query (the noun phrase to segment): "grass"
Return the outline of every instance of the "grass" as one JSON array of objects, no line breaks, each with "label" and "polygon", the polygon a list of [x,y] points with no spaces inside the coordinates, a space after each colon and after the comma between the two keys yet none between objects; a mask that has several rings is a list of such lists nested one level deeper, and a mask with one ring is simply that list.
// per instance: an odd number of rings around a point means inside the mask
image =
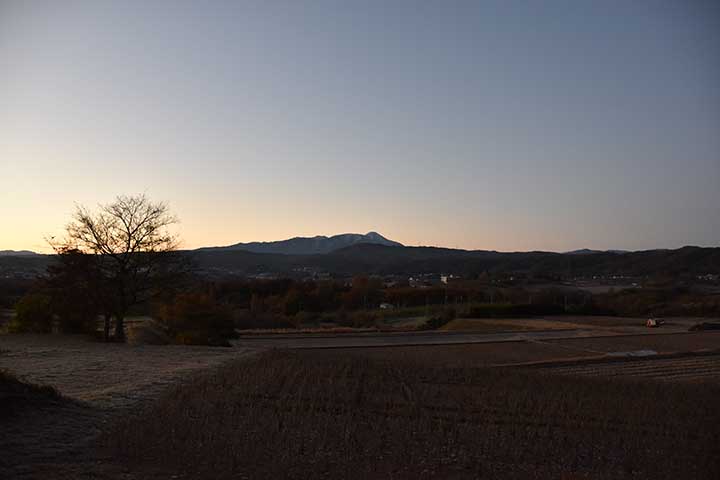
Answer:
[{"label": "grass", "polygon": [[481,319],[468,319],[463,318],[456,319],[441,327],[437,330],[446,331],[460,331],[486,333],[494,333],[510,331],[531,331],[536,329],[528,326],[515,323],[511,320],[502,322],[498,321],[488,321]]},{"label": "grass", "polygon": [[635,326],[640,327],[644,326],[647,319],[647,317],[623,317],[596,315],[556,315],[548,317],[549,320],[560,322],[564,322],[586,326],[603,327],[622,327]]},{"label": "grass", "polygon": [[572,324],[563,323],[555,321],[551,321],[540,318],[520,319],[486,319],[458,318],[451,321],[439,329],[445,331],[465,331],[487,333],[492,333],[510,331],[524,331],[547,330],[566,329],[573,328]]},{"label": "grass", "polygon": [[256,334],[260,335],[273,334],[296,334],[319,333],[328,333],[332,334],[339,333],[363,333],[376,332],[381,331],[376,327],[371,327],[361,328],[337,326],[333,325],[332,326],[314,327],[288,328],[262,329],[249,329],[237,330],[242,335],[247,335]]},{"label": "grass", "polygon": [[103,438],[104,449],[128,465],[150,465],[199,478],[666,478],[719,478],[720,412],[717,407],[720,390],[714,386],[678,385],[568,378],[497,369],[430,367],[410,362],[384,363],[331,351],[309,353],[278,351],[230,364],[168,391],[160,400],[137,415],[126,418]]}]

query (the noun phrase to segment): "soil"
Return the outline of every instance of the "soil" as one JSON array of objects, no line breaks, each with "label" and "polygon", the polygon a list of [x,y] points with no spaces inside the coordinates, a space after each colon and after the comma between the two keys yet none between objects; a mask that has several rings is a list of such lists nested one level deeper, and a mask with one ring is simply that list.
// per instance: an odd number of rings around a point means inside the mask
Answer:
[{"label": "soil", "polygon": [[[212,371],[231,360],[255,354],[259,349],[235,346],[231,348],[167,345],[104,344],[83,336],[59,335],[0,335],[0,367],[29,382],[54,387],[61,395],[42,402],[27,402],[26,406],[0,418],[0,479],[94,478],[121,479],[170,478],[167,472],[160,470],[135,470],[108,457],[95,447],[99,437],[121,418],[131,418],[152,407],[161,394],[192,376]],[[549,368],[547,373],[586,376],[632,376],[640,378],[697,382],[720,382],[720,355],[710,353],[720,350],[720,332],[699,332],[668,335],[623,335],[610,337],[536,340],[479,344],[381,347],[304,351],[308,358],[331,355],[358,355],[392,363],[405,361],[422,366],[438,367],[515,365],[553,361],[569,362],[566,366]],[[610,353],[639,351],[652,350],[662,354],[689,351],[705,351],[704,356],[695,358],[626,360],[597,364],[592,360]],[[0,414],[4,411],[0,394]]]},{"label": "soil", "polygon": [[[83,336],[61,335],[0,335],[0,367],[28,382],[55,387],[62,397],[36,405],[28,405],[9,418],[1,417],[0,454],[0,478],[32,479],[43,478],[137,478],[111,461],[88,454],[96,438],[117,418],[140,410],[151,403],[165,389],[194,373],[215,367],[229,360],[255,353],[250,349],[192,346],[104,344]],[[144,472],[140,478],[151,478],[154,472]]]},{"label": "soil", "polygon": [[547,340],[548,343],[564,347],[591,350],[605,353],[628,352],[642,350],[653,350],[659,353],[671,353],[693,351],[707,351],[720,350],[720,332],[708,331],[706,332],[686,332],[675,334],[635,335],[627,335],[608,337],[584,338],[573,338],[554,340]]},{"label": "soil", "polygon": [[612,359],[599,362],[589,362],[565,363],[539,368],[540,372],[573,376],[600,377],[615,377],[639,379],[651,379],[655,381],[713,384],[720,385],[720,354],[695,354],[691,355],[647,358],[627,358],[620,361]]}]

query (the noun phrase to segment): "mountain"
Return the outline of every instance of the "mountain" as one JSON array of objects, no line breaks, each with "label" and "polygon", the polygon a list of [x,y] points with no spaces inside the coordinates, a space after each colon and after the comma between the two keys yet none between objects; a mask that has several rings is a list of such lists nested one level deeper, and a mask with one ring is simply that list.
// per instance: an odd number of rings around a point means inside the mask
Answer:
[{"label": "mountain", "polygon": [[581,255],[596,254],[606,253],[623,254],[629,252],[625,250],[596,250],[584,248],[584,249],[575,250],[571,251],[565,253],[569,255]]},{"label": "mountain", "polygon": [[290,255],[306,255],[325,254],[357,244],[373,244],[397,247],[402,247],[402,244],[388,239],[376,232],[370,232],[365,235],[350,233],[331,236],[297,237],[280,241],[262,242],[240,243],[223,247],[211,247],[198,249],[198,251],[236,251],[240,250],[255,253],[266,253]]},{"label": "mountain", "polygon": [[36,253],[31,251],[25,250],[0,250],[0,256],[32,256],[39,255]]}]

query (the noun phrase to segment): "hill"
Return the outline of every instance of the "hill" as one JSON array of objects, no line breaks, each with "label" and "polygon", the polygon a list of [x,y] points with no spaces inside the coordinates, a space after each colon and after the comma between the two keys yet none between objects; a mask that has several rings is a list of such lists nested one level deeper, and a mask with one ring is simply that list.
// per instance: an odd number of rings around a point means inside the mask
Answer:
[{"label": "hill", "polygon": [[[673,250],[649,250],[621,254],[610,252],[579,254],[544,252],[504,252],[477,250],[464,250],[433,247],[412,247],[359,243],[326,253],[308,254],[259,253],[238,249],[217,248],[182,252],[193,260],[201,274],[216,276],[235,275],[255,275],[269,272],[277,276],[289,276],[301,271],[323,271],[335,276],[350,276],[359,274],[398,275],[412,275],[426,273],[440,273],[470,276],[482,273],[519,273],[541,277],[569,278],[608,275],[671,277],[703,275],[709,273],[720,274],[720,248],[686,247]],[[30,277],[42,274],[55,257],[48,255],[28,256],[0,256],[0,277]]]},{"label": "hill", "polygon": [[353,245],[366,243],[389,246],[403,246],[398,242],[392,241],[375,232],[369,232],[365,234],[350,233],[331,236],[299,237],[279,241],[263,242],[240,243],[223,247],[211,247],[198,249],[202,251],[236,251],[241,250],[256,253],[269,253],[289,255],[302,255],[325,254]]},{"label": "hill", "polygon": [[429,247],[393,247],[369,244],[357,244],[325,254],[305,255],[259,254],[245,251],[213,250],[196,251],[191,253],[200,267],[205,270],[228,271],[240,274],[253,274],[265,272],[286,273],[299,269],[317,269],[339,276],[361,274],[393,274],[410,275],[424,273],[441,273],[471,275],[484,272],[499,273],[521,273],[543,276],[569,277],[599,275],[662,276],[695,275],[720,272],[720,248],[685,247],[674,250],[651,250],[621,254],[610,252],[591,253],[580,255],[549,252],[502,252],[478,250],[474,251]]},{"label": "hill", "polygon": [[36,253],[31,251],[25,250],[0,250],[0,256],[33,256],[40,255]]}]

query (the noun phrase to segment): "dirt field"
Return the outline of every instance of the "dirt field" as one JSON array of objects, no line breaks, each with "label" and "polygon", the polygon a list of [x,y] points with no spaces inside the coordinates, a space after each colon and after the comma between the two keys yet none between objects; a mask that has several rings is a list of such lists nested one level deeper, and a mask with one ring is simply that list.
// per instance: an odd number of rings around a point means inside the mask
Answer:
[{"label": "dirt field", "polygon": [[695,324],[707,321],[717,321],[715,319],[688,317],[672,317],[664,318],[666,324],[662,327],[657,329],[648,329],[645,325],[647,318],[629,317],[599,316],[569,316],[551,316],[544,318],[550,321],[603,329],[608,329],[620,332],[629,333],[637,332],[645,333],[681,332],[686,331]]},{"label": "dirt field", "polygon": [[648,334],[677,333],[686,332],[694,325],[706,321],[713,321],[713,319],[684,317],[666,318],[663,327],[656,329],[648,329],[645,325],[647,318],[603,316],[549,316],[533,318],[456,318],[440,329],[442,331],[485,333],[512,332],[524,332],[546,330],[591,329],[599,333],[632,334]]},{"label": "dirt field", "polygon": [[607,337],[583,338],[571,338],[555,340],[547,340],[548,343],[568,348],[580,349],[600,354],[629,352],[643,350],[652,350],[658,353],[671,353],[693,351],[699,351],[720,350],[720,332],[713,331],[693,333],[686,332],[675,334],[635,335],[627,335]]},{"label": "dirt field", "polygon": [[537,369],[544,373],[548,373],[575,376],[612,378],[613,377],[651,379],[657,381],[672,382],[711,383],[720,385],[720,354],[713,354],[709,355],[696,355],[671,358],[637,358],[598,362],[580,362],[568,365],[555,365]]},{"label": "dirt field", "polygon": [[[544,361],[561,359],[566,360],[593,357],[594,353],[538,342],[505,342],[499,343],[448,345],[414,346],[338,349],[345,355],[365,358],[390,363],[398,362],[429,367],[472,367]],[[308,350],[309,355],[323,355],[322,351]]]},{"label": "dirt field", "polygon": [[167,392],[152,409],[119,425],[105,438],[109,449],[131,465],[163,465],[171,472],[189,474],[191,478],[233,479],[237,478],[466,479],[631,479],[718,478],[718,412],[713,402],[719,391],[713,386],[645,382],[629,383],[598,379],[545,376],[522,370],[432,368],[407,364],[387,365],[335,350],[273,352],[222,367],[219,372]]},{"label": "dirt field", "polygon": [[[66,399],[33,409],[29,414],[21,414],[21,421],[3,421],[0,439],[0,478],[79,478],[86,466],[76,465],[71,461],[79,455],[88,456],[87,450],[103,429],[117,418],[151,403],[170,386],[197,373],[211,369],[226,361],[253,353],[248,349],[203,347],[106,344],[96,342],[82,336],[58,335],[0,335],[0,369],[5,369],[33,383],[54,386]],[[132,478],[125,475],[109,472],[110,478]]]},{"label": "dirt field", "polygon": [[206,369],[251,351],[247,349],[169,345],[162,346],[148,345],[105,344],[93,341],[83,336],[61,335],[0,335],[0,366],[34,383],[52,385],[64,396],[87,402],[97,407],[114,409],[134,405],[138,402],[155,396],[169,385],[193,372]]},{"label": "dirt field", "polygon": [[[526,451],[538,457],[517,467],[518,478],[536,478],[528,474],[536,469],[556,478],[557,467],[589,474],[578,478],[612,478],[625,467],[609,457],[578,461],[591,463],[579,465],[564,463],[552,466],[536,464],[546,454],[535,449],[536,440],[560,428],[575,442],[585,437],[581,434],[591,419],[579,403],[572,419],[558,418],[548,428],[544,409],[555,408],[557,400],[548,395],[541,405],[525,405],[519,413],[511,409],[535,397],[527,393],[529,381],[544,389],[547,381],[556,382],[560,393],[575,389],[575,383],[622,376],[635,379],[642,388],[660,392],[664,388],[701,388],[676,395],[697,402],[696,394],[714,392],[720,384],[720,353],[689,357],[643,359],[606,357],[644,350],[662,353],[689,351],[720,351],[720,331],[661,335],[627,335],[591,338],[556,338],[538,331],[522,341],[445,345],[313,349],[297,351],[297,355],[277,357],[279,377],[265,368],[257,374],[240,365],[254,357],[260,350],[236,346],[232,348],[101,344],[76,335],[0,335],[0,366],[30,381],[55,386],[66,398],[34,408],[11,421],[3,420],[0,441],[0,478],[36,479],[55,478],[97,478],[129,480],[171,478],[169,472],[178,476],[177,466],[172,466],[170,450],[156,453],[168,461],[156,472],[148,464],[140,470],[107,457],[97,449],[98,439],[120,422],[127,426],[121,433],[139,444],[145,441],[132,432],[141,432],[142,422],[153,422],[153,416],[132,420],[147,408],[161,415],[157,401],[171,402],[174,408],[185,408],[172,402],[176,386],[207,382],[220,408],[250,408],[249,412],[263,412],[263,422],[286,417],[288,431],[281,429],[268,442],[288,451],[272,461],[297,462],[304,450],[294,451],[311,430],[307,422],[296,425],[295,414],[304,417],[310,408],[338,410],[348,429],[357,419],[339,401],[347,396],[343,382],[352,380],[346,388],[354,389],[350,400],[363,406],[362,397],[374,398],[361,416],[363,422],[373,423],[384,407],[395,413],[386,420],[410,436],[397,442],[411,442],[405,450],[394,451],[393,463],[406,454],[414,455],[441,447],[415,439],[413,417],[417,411],[416,398],[425,398],[422,409],[433,414],[422,417],[430,435],[443,435],[448,448],[468,435],[473,438],[490,429],[510,447],[522,438],[522,450],[507,450],[507,458],[488,453],[494,440],[482,437],[480,446],[466,445],[470,453],[483,451],[494,470]],[[517,377],[505,397],[495,391],[490,411],[476,397],[488,394],[486,385],[505,381],[504,374],[489,373],[488,366],[504,366]],[[218,373],[228,361],[242,357],[251,357],[234,363],[255,393],[248,397],[243,386],[229,383],[215,384]],[[300,374],[303,384],[314,385],[313,368],[321,375],[332,375],[339,383],[327,383],[328,391],[316,390],[309,399],[293,386]],[[213,424],[222,421],[204,410],[207,397],[193,386],[188,394],[196,404],[192,414]],[[620,448],[602,435],[612,418],[601,420],[592,427],[596,441],[607,442],[608,455],[619,455]],[[455,394],[472,403],[477,414],[447,407],[442,401]],[[634,430],[651,424],[635,425],[632,415],[620,431],[640,449],[642,442]],[[331,445],[320,445],[351,464],[353,459],[335,451],[345,438],[338,432]],[[654,434],[660,442],[677,434],[676,425],[670,423]],[[626,402],[634,396],[624,393],[627,387],[614,387],[623,398],[608,394],[603,402]],[[684,453],[688,460],[708,452],[689,437],[682,440],[698,450]],[[238,448],[247,448],[258,438],[258,431],[253,436],[234,439]],[[432,467],[460,478],[473,478],[472,471],[443,470],[443,465]],[[148,462],[144,455],[120,445],[122,454]],[[445,450],[436,452],[450,465],[457,465],[458,460]],[[374,394],[375,383],[367,371],[388,381]],[[328,362],[357,370],[350,378],[342,367],[324,368]],[[320,418],[330,430],[335,414],[322,414]],[[606,388],[584,383],[588,395]],[[686,412],[687,421],[695,425],[698,420],[692,410]],[[381,436],[388,449],[398,448],[395,441]],[[466,425],[448,438],[456,422]],[[408,478],[409,474],[388,474],[385,478]],[[324,464],[328,471],[338,473],[337,465]],[[160,433],[150,444],[168,440]],[[561,443],[553,444],[560,452],[570,446]],[[290,359],[298,359],[305,366],[294,367]],[[430,469],[416,474],[430,479]],[[598,468],[610,476],[590,474]],[[280,397],[265,397],[273,388]],[[185,438],[173,438],[181,449]],[[434,424],[440,414],[450,417]],[[358,435],[371,435],[360,426]],[[250,403],[232,403],[234,397]],[[250,421],[234,417],[233,423]],[[237,462],[242,462],[242,458],[227,454]],[[561,380],[548,380],[544,373]],[[160,422],[152,428],[167,428]],[[174,478],[204,478],[194,475]],[[411,385],[407,379],[419,375]],[[637,413],[648,407],[637,405]],[[363,367],[368,360],[376,366]],[[390,377],[400,382],[394,387]],[[592,442],[585,446],[591,452]],[[464,335],[448,332],[450,336]]]},{"label": "dirt field", "polygon": [[605,357],[609,355],[630,356],[634,353],[651,351],[660,354],[697,351],[720,351],[720,332],[702,332],[661,335],[630,335],[603,337],[537,340],[529,341],[467,344],[356,348],[340,349],[344,354],[364,357],[387,362],[403,362],[425,366],[448,367],[508,366],[512,365]]}]

